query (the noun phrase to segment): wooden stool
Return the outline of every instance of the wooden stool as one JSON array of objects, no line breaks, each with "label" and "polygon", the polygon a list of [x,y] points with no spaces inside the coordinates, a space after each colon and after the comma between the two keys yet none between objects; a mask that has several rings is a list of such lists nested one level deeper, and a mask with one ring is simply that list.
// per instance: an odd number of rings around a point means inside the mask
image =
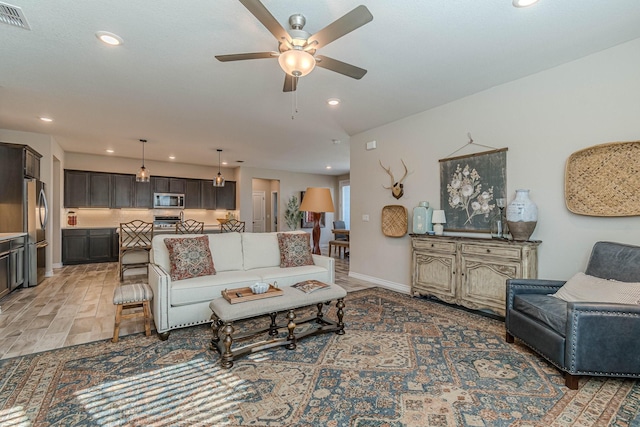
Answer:
[{"label": "wooden stool", "polygon": [[[121,319],[126,319],[144,317],[145,321],[145,332],[146,336],[150,336],[150,308],[149,304],[153,297],[152,289],[146,283],[138,283],[136,284],[126,284],[118,286],[115,290],[113,300],[114,305],[116,305],[116,311],[114,331],[112,342],[117,343],[119,338],[119,332]],[[140,312],[122,314],[122,309],[129,309],[142,307],[144,311]]]}]

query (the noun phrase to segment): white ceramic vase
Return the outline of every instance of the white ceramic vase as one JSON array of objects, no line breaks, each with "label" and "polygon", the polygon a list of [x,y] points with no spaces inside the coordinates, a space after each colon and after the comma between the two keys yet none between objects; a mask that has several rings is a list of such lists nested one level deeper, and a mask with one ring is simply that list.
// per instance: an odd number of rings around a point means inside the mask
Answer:
[{"label": "white ceramic vase", "polygon": [[537,224],[538,214],[538,210],[536,205],[529,197],[529,189],[520,189],[516,191],[516,197],[507,207],[506,212],[507,224],[513,239],[519,241],[527,241],[533,232]]}]

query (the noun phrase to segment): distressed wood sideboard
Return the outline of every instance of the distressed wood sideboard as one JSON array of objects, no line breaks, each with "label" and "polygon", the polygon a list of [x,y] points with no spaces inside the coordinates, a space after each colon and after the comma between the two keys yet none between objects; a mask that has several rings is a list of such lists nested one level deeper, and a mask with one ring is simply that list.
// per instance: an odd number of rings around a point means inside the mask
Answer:
[{"label": "distressed wood sideboard", "polygon": [[443,236],[433,236],[412,234],[412,272],[411,295],[433,296],[445,302],[464,306],[471,309],[488,311],[501,316],[505,315],[506,280],[512,278],[537,278],[537,248],[541,241],[520,242],[505,240]]}]

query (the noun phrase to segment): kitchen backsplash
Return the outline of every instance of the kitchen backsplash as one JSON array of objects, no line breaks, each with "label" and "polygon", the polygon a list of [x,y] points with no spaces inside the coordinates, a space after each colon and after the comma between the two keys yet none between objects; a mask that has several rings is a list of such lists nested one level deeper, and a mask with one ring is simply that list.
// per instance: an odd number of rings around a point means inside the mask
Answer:
[{"label": "kitchen backsplash", "polygon": [[[96,227],[115,228],[119,227],[120,223],[124,223],[136,220],[141,220],[147,222],[153,222],[154,216],[178,216],[181,210],[173,209],[155,209],[151,210],[147,209],[63,209],[62,216],[62,228],[92,228]],[[216,211],[200,209],[184,209],[184,219],[193,219],[198,221],[202,221],[209,226],[219,226],[218,218],[222,219],[227,217],[227,212],[235,213],[236,219],[239,215],[239,211]],[[74,227],[67,224],[67,216],[72,210],[77,217],[77,223]]]}]

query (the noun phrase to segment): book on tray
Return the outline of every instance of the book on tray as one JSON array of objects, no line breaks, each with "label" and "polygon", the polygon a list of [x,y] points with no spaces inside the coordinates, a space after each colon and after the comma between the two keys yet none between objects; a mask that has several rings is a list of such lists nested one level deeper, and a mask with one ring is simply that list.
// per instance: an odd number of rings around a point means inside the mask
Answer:
[{"label": "book on tray", "polygon": [[291,286],[305,293],[310,293],[322,289],[330,287],[328,284],[321,282],[317,280],[304,280],[306,281],[299,282]]}]

